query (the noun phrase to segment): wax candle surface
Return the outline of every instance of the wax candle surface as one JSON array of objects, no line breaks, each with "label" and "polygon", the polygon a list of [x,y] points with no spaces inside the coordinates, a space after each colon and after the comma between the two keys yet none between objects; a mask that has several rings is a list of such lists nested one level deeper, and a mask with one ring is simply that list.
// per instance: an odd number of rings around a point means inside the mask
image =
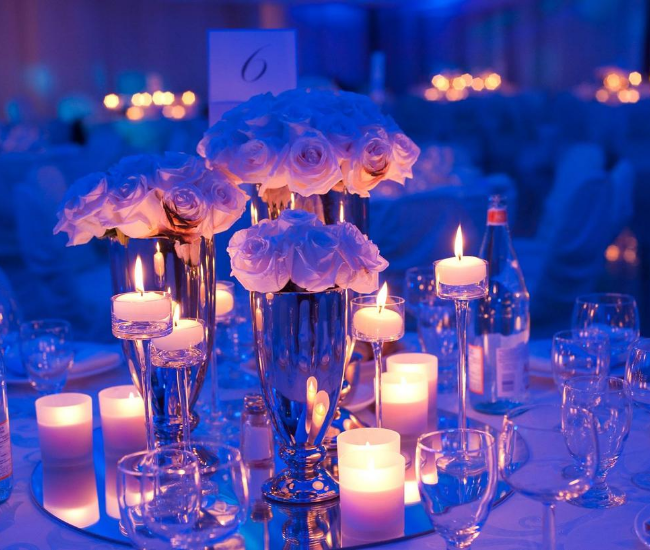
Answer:
[{"label": "wax candle surface", "polygon": [[146,449],[146,436],[144,414],[144,403],[136,387],[132,385],[124,385],[107,388],[99,392],[99,402],[105,454],[121,456]]},{"label": "wax candle surface", "polygon": [[486,278],[487,274],[486,263],[479,258],[471,256],[463,256],[460,260],[456,257],[448,258],[440,261],[435,264],[435,276],[439,284],[454,286],[461,286],[477,284]]},{"label": "wax candle surface", "polygon": [[402,316],[398,313],[386,307],[380,309],[372,304],[356,311],[353,318],[353,326],[356,332],[368,341],[386,341],[400,338],[403,334],[404,330],[404,325]]},{"label": "wax candle surface", "polygon": [[383,426],[398,432],[404,437],[417,437],[427,431],[428,423],[428,382],[423,374],[387,372],[382,375],[382,398]]},{"label": "wax candle surface", "polygon": [[55,395],[49,395],[37,399],[35,404],[42,459],[44,463],[73,464],[89,460],[92,456],[92,398],[88,395],[77,393],[63,393]]},{"label": "wax candle surface", "polygon": [[197,346],[203,342],[205,338],[204,324],[197,319],[179,319],[178,321],[174,321],[172,333],[166,336],[152,340],[153,346],[159,350],[168,351],[186,350]]},{"label": "wax candle surface", "polygon": [[428,379],[428,406],[430,417],[437,409],[438,360],[435,355],[424,353],[400,353],[386,357],[387,372],[410,373],[420,374]]},{"label": "wax candle surface", "polygon": [[358,453],[377,453],[382,454],[387,452],[400,453],[400,436],[398,432],[383,428],[359,428],[340,433],[337,437],[337,453],[339,461],[346,458],[349,454]]},{"label": "wax candle surface", "polygon": [[231,312],[234,308],[234,298],[230,291],[222,286],[224,285],[217,284],[215,297],[216,305],[216,313],[217,317],[221,317],[225,316]]},{"label": "wax candle surface", "polygon": [[171,297],[166,293],[149,291],[147,292],[131,292],[118,295],[113,299],[113,316],[118,319],[125,321],[138,322],[148,322],[163,321],[171,318]]},{"label": "wax candle surface", "polygon": [[357,541],[374,542],[399,537],[404,533],[404,502],[405,458],[399,453],[386,451],[381,453],[351,453],[342,460],[339,459],[339,470],[341,521],[343,536]]}]

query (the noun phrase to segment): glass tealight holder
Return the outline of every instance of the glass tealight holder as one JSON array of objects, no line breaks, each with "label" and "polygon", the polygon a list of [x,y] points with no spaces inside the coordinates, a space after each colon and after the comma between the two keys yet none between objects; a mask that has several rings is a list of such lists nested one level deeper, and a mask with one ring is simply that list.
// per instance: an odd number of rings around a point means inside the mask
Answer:
[{"label": "glass tealight holder", "polygon": [[397,296],[387,296],[384,306],[378,306],[377,295],[368,295],[354,298],[351,302],[352,337],[359,341],[371,343],[375,361],[375,400],[376,426],[382,428],[381,381],[381,375],[383,370],[382,361],[382,346],[384,342],[392,342],[401,339],[404,335],[405,300]]},{"label": "glass tealight holder", "polygon": [[169,335],[172,331],[172,304],[171,297],[167,292],[149,291],[143,293],[143,301],[135,303],[130,300],[136,292],[131,292],[114,295],[111,299],[111,313],[112,333],[116,338],[126,340],[148,340]]}]

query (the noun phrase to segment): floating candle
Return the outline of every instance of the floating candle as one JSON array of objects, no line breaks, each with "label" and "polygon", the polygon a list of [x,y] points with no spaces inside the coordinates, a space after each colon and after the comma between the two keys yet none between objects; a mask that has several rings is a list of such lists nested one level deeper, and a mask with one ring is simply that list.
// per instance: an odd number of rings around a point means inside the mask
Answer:
[{"label": "floating candle", "polygon": [[353,326],[358,338],[364,341],[387,341],[400,339],[404,332],[404,323],[402,315],[386,306],[388,289],[385,282],[376,297],[376,305],[370,304],[366,306],[358,308],[353,317]]},{"label": "floating candle", "polygon": [[463,256],[463,243],[461,227],[459,226],[457,232],[455,244],[455,257],[438,261],[435,265],[435,275],[438,285],[459,286],[474,285],[479,283],[485,279],[487,275],[487,269],[486,262],[479,258],[471,256]]}]

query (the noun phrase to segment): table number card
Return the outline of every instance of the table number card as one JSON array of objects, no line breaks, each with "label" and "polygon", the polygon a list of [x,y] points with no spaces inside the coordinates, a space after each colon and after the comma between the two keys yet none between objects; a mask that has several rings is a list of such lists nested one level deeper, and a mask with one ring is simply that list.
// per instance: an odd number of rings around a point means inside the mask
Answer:
[{"label": "table number card", "polygon": [[211,126],[220,119],[223,113],[257,94],[268,92],[275,94],[297,87],[296,48],[295,30],[221,30],[209,32],[208,38],[209,56],[209,121]]}]

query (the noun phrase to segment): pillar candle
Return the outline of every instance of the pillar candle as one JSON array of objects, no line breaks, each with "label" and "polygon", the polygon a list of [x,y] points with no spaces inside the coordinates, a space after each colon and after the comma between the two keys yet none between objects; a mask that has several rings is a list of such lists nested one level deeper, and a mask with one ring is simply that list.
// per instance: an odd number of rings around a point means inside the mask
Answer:
[{"label": "pillar candle", "polygon": [[428,425],[428,382],[423,374],[387,372],[382,375],[382,394],[383,427],[394,430],[407,437],[416,437],[426,432]]},{"label": "pillar candle", "polygon": [[217,283],[215,296],[216,306],[216,314],[218,318],[228,315],[234,308],[234,297],[224,284]]},{"label": "pillar candle", "polygon": [[41,451],[43,462],[72,464],[87,461],[92,458],[92,398],[88,395],[77,393],[62,393],[42,397],[36,400],[36,413]]},{"label": "pillar candle", "polygon": [[387,357],[386,364],[388,372],[408,373],[422,374],[428,381],[428,403],[429,417],[435,417],[437,410],[438,359],[435,355],[424,353],[399,353]]},{"label": "pillar candle", "polygon": [[337,453],[339,461],[351,454],[360,452],[365,453],[383,453],[387,452],[400,453],[400,435],[395,431],[383,428],[359,428],[343,432],[337,436]]},{"label": "pillar candle", "polygon": [[107,388],[99,392],[99,402],[105,454],[121,456],[146,449],[146,437],[144,413],[144,403],[136,387],[132,385],[124,385]]},{"label": "pillar candle", "polygon": [[156,252],[153,257],[154,263],[154,270],[156,274],[159,279],[163,279],[165,274],[165,264],[164,257],[160,250],[160,244],[156,242]]}]

